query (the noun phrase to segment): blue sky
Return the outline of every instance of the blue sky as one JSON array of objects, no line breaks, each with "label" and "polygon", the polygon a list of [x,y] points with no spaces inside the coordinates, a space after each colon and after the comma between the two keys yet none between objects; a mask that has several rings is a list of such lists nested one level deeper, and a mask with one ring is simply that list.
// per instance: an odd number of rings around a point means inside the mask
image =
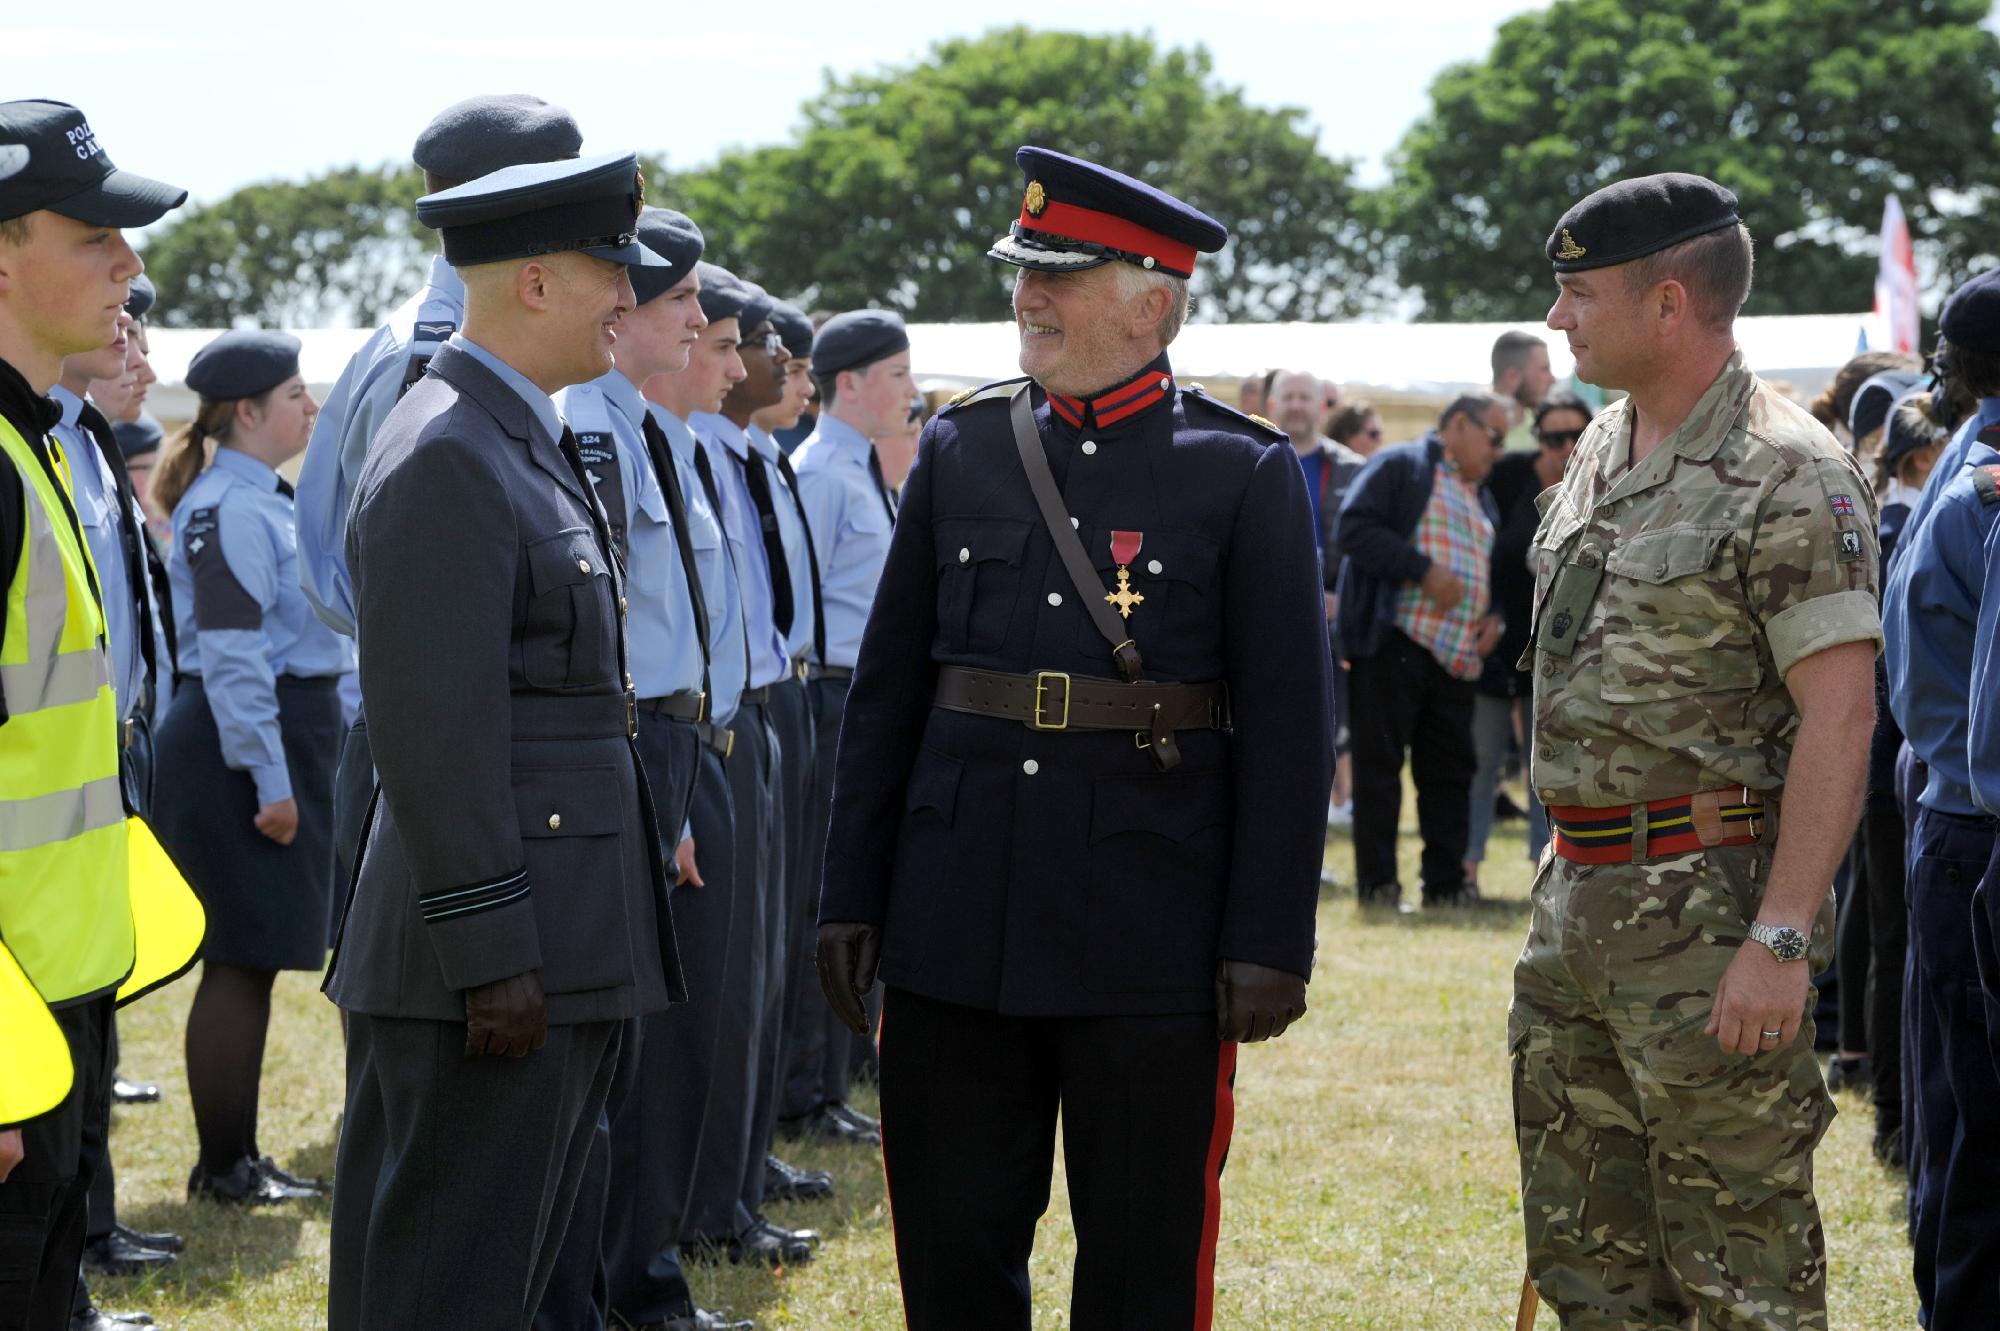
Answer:
[{"label": "blue sky", "polygon": [[[0,46],[0,96],[49,96],[82,105],[114,162],[189,188],[197,200],[213,199],[251,181],[301,176],[348,163],[406,159],[416,133],[437,109],[474,92],[528,91],[570,107],[585,131],[586,152],[626,148],[662,152],[674,165],[700,165],[728,146],[782,141],[826,68],[846,72],[905,62],[942,37],[975,34],[1005,20],[1008,10],[916,0],[877,0],[849,7],[776,0],[763,4],[550,6],[543,0],[485,0],[478,4],[284,3],[201,0],[141,4],[120,0],[88,7],[12,5]],[[1093,32],[1148,29],[1165,45],[1207,44],[1221,80],[1242,87],[1255,104],[1302,106],[1329,154],[1361,159],[1367,181],[1380,179],[1383,158],[1425,105],[1425,87],[1443,65],[1482,54],[1503,18],[1540,6],[1529,0],[1427,0],[1422,6],[1334,3],[1329,0],[1151,0],[1143,5],[1066,0],[1050,27]],[[550,12],[619,15],[619,26],[550,27]]]}]

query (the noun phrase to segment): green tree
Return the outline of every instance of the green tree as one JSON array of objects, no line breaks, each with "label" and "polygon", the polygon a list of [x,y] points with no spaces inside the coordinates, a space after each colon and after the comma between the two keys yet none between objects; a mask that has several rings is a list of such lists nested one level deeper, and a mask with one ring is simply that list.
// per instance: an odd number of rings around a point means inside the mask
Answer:
[{"label": "green tree", "polygon": [[1217,83],[1205,48],[1161,50],[1147,35],[1087,36],[1014,27],[939,44],[913,65],[835,78],[804,106],[795,143],[726,153],[714,166],[674,176],[663,193],[702,224],[712,257],[771,288],[834,309],[879,303],[924,321],[1005,319],[1011,271],[985,258],[985,250],[1019,212],[1024,182],[1012,154],[1021,143],[1041,143],[1126,171],[1183,197],[1231,226],[1232,241],[1219,256],[1202,259],[1194,284],[1197,318],[1322,319],[1359,313],[1378,297],[1367,229],[1357,221],[1349,165],[1322,156],[1300,110],[1249,107],[1238,90]]},{"label": "green tree", "polygon": [[215,203],[186,209],[144,247],[145,262],[160,291],[159,322],[178,327],[227,327],[239,324],[284,327],[374,325],[416,286],[436,238],[415,221],[413,203],[423,192],[420,172],[407,164],[400,168],[347,167],[300,183],[278,182],[247,186]]},{"label": "green tree", "polygon": [[1556,0],[1548,9],[1507,21],[1484,61],[1453,66],[1435,78],[1429,112],[1407,133],[1392,163],[1393,182],[1371,205],[1387,230],[1400,281],[1421,293],[1423,318],[1464,320],[1537,318],[1553,296],[1543,243],[1569,203],[1615,178],[1668,170],[1700,172],[1736,190],[1760,252],[1752,313],[1838,312],[1867,305],[1877,260],[1873,241],[1887,193],[1899,194],[1935,289],[1946,289],[2000,253],[2000,217],[1991,206],[2000,182],[2000,37],[1982,27],[1989,0],[1757,0],[1719,5],[1712,0]]}]

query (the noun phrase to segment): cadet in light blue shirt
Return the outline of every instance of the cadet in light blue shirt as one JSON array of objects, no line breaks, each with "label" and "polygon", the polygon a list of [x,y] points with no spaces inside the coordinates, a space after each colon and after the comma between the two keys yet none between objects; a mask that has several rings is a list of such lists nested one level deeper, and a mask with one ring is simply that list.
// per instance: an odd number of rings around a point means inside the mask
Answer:
[{"label": "cadet in light blue shirt", "polygon": [[734,561],[742,604],[749,662],[747,689],[756,690],[781,681],[793,672],[786,637],[776,622],[772,574],[760,517],[744,473],[752,455],[746,432],[719,413],[699,413],[688,421],[707,455],[722,508],[721,516]]},{"label": "cadet in light blue shirt", "polygon": [[[354,633],[353,592],[344,554],[346,519],[353,486],[378,426],[437,350],[464,320],[465,291],[457,272],[439,255],[433,257],[425,286],[394,312],[349,361],[323,405],[298,481],[298,515],[301,582],[319,617],[345,635]],[[514,165],[576,158],[581,146],[581,132],[568,112],[532,96],[506,95],[470,98],[445,109],[418,135],[412,160],[424,173],[427,194]]]}]

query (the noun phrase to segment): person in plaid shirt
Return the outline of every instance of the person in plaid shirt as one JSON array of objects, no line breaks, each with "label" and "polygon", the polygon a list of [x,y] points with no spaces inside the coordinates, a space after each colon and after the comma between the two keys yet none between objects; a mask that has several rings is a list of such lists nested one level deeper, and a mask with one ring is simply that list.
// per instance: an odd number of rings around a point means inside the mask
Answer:
[{"label": "person in plaid shirt", "polygon": [[1363,902],[1402,908],[1395,855],[1404,757],[1411,761],[1423,841],[1422,896],[1428,906],[1472,904],[1479,897],[1464,875],[1470,787],[1475,761],[1471,730],[1476,679],[1501,633],[1501,618],[1490,610],[1489,563],[1497,512],[1482,485],[1500,451],[1509,420],[1504,399],[1482,393],[1462,396],[1448,405],[1437,428],[1420,440],[1378,451],[1355,480],[1341,508],[1337,539],[1345,560],[1338,593],[1339,635],[1350,664],[1354,776],[1353,817],[1358,892]]}]

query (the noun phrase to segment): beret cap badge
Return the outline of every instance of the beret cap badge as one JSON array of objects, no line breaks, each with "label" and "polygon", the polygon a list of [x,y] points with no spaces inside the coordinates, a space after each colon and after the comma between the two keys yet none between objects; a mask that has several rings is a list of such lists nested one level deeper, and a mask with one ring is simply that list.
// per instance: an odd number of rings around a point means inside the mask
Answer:
[{"label": "beret cap badge", "polygon": [[1555,257],[1565,261],[1570,261],[1585,257],[1588,252],[1585,248],[1577,244],[1569,230],[1565,228],[1561,231],[1562,245]]},{"label": "beret cap badge", "polygon": [[1046,209],[1048,201],[1046,191],[1039,180],[1031,180],[1027,186],[1024,203],[1025,210],[1032,216],[1039,216]]}]

